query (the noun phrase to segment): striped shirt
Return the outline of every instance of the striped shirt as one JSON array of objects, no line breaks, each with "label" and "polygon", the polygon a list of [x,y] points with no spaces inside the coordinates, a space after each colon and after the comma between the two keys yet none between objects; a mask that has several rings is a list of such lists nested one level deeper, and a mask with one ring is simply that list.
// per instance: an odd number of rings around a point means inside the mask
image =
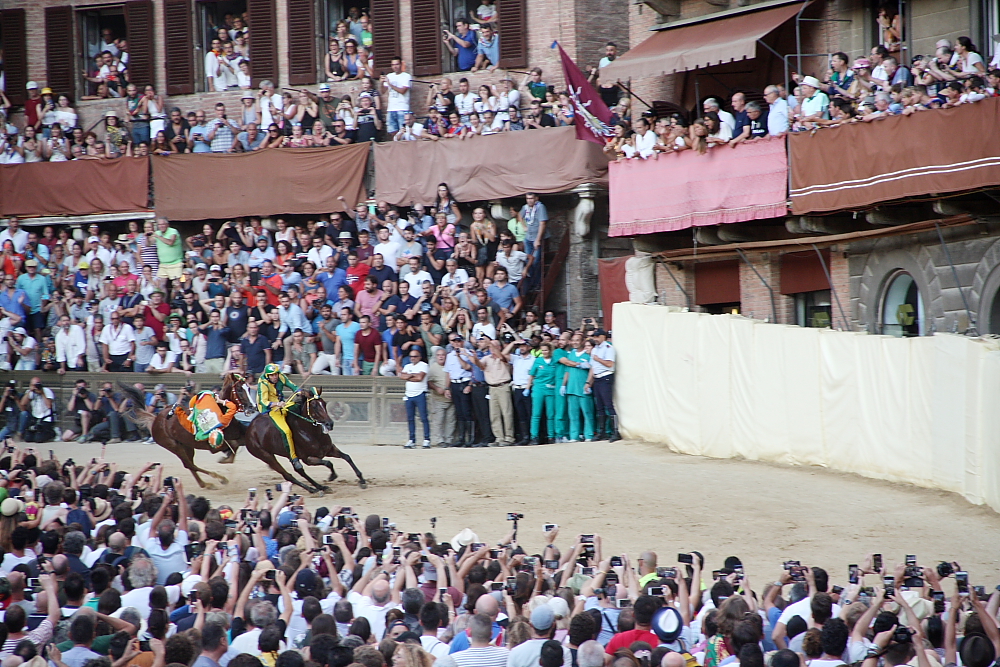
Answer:
[{"label": "striped shirt", "polygon": [[451,654],[451,657],[455,662],[458,667],[506,667],[510,651],[504,647],[489,646],[477,648],[471,648]]}]

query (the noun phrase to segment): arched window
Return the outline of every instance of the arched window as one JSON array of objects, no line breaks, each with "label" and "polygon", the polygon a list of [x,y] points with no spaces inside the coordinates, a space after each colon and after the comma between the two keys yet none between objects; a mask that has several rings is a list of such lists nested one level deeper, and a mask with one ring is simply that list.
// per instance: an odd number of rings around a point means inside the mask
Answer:
[{"label": "arched window", "polygon": [[925,320],[922,300],[916,283],[910,274],[903,271],[899,271],[888,279],[883,295],[881,306],[881,333],[901,337],[925,335]]}]

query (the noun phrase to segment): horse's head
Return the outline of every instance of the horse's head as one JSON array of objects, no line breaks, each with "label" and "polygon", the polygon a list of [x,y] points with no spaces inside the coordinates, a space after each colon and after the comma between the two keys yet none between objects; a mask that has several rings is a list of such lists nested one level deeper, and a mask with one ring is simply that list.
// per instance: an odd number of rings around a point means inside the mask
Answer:
[{"label": "horse's head", "polygon": [[248,415],[256,414],[257,410],[255,403],[251,400],[245,379],[242,375],[235,373],[227,375],[223,387],[221,398],[234,402],[237,406],[238,410],[243,412]]},{"label": "horse's head", "polygon": [[325,401],[321,398],[322,388],[312,387],[310,388],[302,388],[299,392],[299,399],[302,405],[301,411],[303,416],[313,421],[323,428],[324,433],[328,433],[334,428],[334,423],[327,411]]}]

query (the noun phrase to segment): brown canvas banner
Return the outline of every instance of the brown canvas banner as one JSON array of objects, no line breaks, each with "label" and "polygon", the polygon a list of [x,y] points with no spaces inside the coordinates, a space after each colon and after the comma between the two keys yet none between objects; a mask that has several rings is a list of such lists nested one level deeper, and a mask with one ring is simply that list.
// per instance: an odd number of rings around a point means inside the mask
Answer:
[{"label": "brown canvas banner", "polygon": [[1000,110],[1000,98],[990,98],[979,102],[951,108],[925,111],[906,116],[895,116],[880,120],[792,134],[789,138],[792,181],[790,193],[793,213],[798,214],[862,208],[878,203],[934,193],[953,193],[1000,185]]},{"label": "brown canvas banner", "polygon": [[620,257],[598,259],[598,267],[601,303],[603,314],[602,327],[610,331],[613,327],[612,319],[613,307],[615,303],[628,302],[630,297],[626,281],[626,264],[632,255]]},{"label": "brown canvas banner", "polygon": [[0,165],[0,215],[26,217],[135,212],[148,210],[149,162],[147,158],[122,158],[113,160],[81,160]]},{"label": "brown canvas banner", "polygon": [[551,193],[565,191],[586,182],[607,183],[608,161],[600,147],[590,141],[578,141],[574,127],[509,132],[464,140],[454,139],[434,141],[388,142],[375,145],[376,198],[399,206],[413,203],[434,204],[438,183],[447,183],[458,201],[475,201],[520,196],[526,192]]},{"label": "brown canvas banner", "polygon": [[343,210],[337,196],[344,196],[351,207],[366,197],[363,182],[370,145],[365,143],[340,147],[322,148],[271,149],[242,154],[190,154],[153,157],[156,213],[172,220],[193,220],[288,214],[320,214]]}]

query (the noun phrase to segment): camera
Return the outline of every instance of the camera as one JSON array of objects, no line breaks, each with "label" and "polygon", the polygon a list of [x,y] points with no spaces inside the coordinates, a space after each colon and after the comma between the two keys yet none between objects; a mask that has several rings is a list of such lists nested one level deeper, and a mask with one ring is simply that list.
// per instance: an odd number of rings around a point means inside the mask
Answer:
[{"label": "camera", "polygon": [[908,627],[901,625],[897,625],[893,633],[891,642],[898,644],[903,644],[912,642],[912,638],[915,632]]},{"label": "camera", "polygon": [[953,574],[955,571],[954,565],[951,563],[942,561],[937,565],[936,569],[939,577],[945,578]]},{"label": "camera", "polygon": [[677,569],[673,567],[656,567],[656,575],[661,578],[676,579],[677,577]]},{"label": "camera", "polygon": [[524,518],[524,513],[515,513],[507,512],[507,521],[515,521],[520,520]]},{"label": "camera", "polygon": [[623,567],[623,561],[620,556],[612,556],[610,559],[610,567]]}]

